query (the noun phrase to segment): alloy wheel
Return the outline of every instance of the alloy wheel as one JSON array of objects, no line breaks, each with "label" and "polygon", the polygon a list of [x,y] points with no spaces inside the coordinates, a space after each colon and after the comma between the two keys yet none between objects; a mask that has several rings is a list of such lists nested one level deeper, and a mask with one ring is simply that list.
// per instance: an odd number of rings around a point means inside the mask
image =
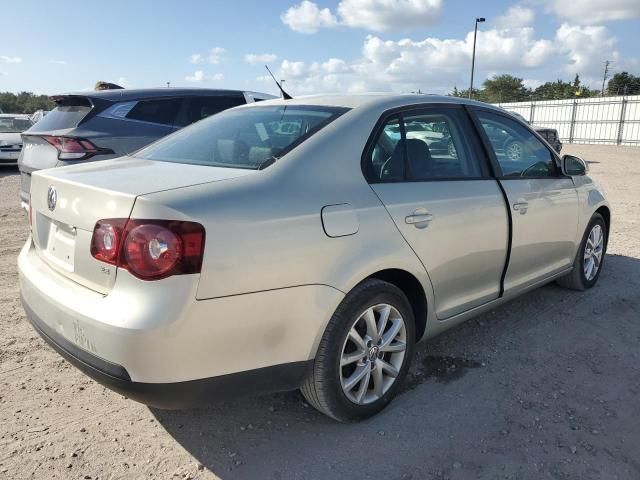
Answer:
[{"label": "alloy wheel", "polygon": [[583,269],[586,280],[589,281],[593,280],[597,274],[601,264],[604,247],[604,236],[602,227],[598,224],[594,225],[589,234],[585,245],[583,261]]},{"label": "alloy wheel", "polygon": [[361,405],[369,404],[379,399],[394,385],[402,367],[405,358],[407,347],[407,332],[405,321],[397,309],[388,304],[379,304],[368,308],[358,316],[349,331],[343,345],[340,361],[340,380],[343,392],[351,402]]}]

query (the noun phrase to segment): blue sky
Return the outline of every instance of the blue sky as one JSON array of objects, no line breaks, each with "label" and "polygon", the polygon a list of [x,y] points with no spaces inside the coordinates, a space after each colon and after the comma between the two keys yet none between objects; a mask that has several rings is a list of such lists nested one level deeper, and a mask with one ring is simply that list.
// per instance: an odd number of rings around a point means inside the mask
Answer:
[{"label": "blue sky", "polygon": [[294,95],[330,91],[421,91],[443,93],[455,86],[468,87],[471,38],[475,16],[487,17],[478,37],[477,80],[499,73],[515,73],[532,86],[557,78],[572,79],[576,72],[594,86],[600,83],[604,60],[613,60],[612,71],[627,70],[640,75],[640,62],[637,47],[640,42],[640,0],[607,0],[605,8],[599,0],[530,0],[518,1],[439,0],[229,1],[196,1],[166,2],[111,0],[107,2],[58,1],[54,7],[50,2],[30,0],[3,0],[0,52],[0,91],[31,91],[48,94],[89,89],[98,80],[116,81],[130,88],[173,85],[248,89],[273,92],[273,86],[264,76],[264,58]]}]

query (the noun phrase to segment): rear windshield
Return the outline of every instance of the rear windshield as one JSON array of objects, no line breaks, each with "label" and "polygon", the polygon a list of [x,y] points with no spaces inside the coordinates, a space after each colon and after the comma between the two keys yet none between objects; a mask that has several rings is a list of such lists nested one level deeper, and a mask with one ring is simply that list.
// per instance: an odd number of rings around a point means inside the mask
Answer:
[{"label": "rear windshield", "polygon": [[0,117],[0,133],[19,133],[23,132],[32,126],[32,122],[28,119],[24,118],[12,117]]},{"label": "rear windshield", "polygon": [[34,130],[41,131],[48,131],[72,128],[76,127],[91,110],[91,105],[87,99],[81,98],[66,98],[58,102],[58,106],[36,123]]},{"label": "rear windshield", "polygon": [[162,139],[135,154],[139,158],[162,161],[235,168],[257,169],[268,165],[289,151],[345,112],[345,108],[314,106],[285,105],[244,108],[225,111],[207,118]]}]

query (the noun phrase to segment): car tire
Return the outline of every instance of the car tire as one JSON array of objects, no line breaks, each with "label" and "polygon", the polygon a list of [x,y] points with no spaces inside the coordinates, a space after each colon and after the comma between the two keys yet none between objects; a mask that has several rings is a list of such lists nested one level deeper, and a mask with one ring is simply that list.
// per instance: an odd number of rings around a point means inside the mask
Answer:
[{"label": "car tire", "polygon": [[[581,291],[591,288],[595,285],[602,270],[605,257],[608,235],[607,227],[603,217],[599,213],[595,213],[592,217],[585,231],[573,264],[573,269],[571,273],[558,279],[557,283],[562,286],[571,289]],[[595,268],[595,272],[590,272],[588,266],[590,257],[592,261],[599,255],[599,260]],[[599,248],[593,245],[593,236],[599,231],[601,236]]]},{"label": "car tire", "polygon": [[[314,408],[340,422],[355,422],[369,417],[381,411],[397,394],[410,366],[415,342],[415,325],[413,311],[405,294],[395,285],[376,279],[369,279],[356,286],[343,300],[334,313],[320,342],[313,365],[301,389],[303,395]],[[379,351],[375,350],[369,334],[370,310],[373,314],[377,331],[385,323],[379,346],[393,336],[383,353],[383,345]],[[368,368],[369,372],[349,390],[352,380]],[[364,342],[363,349],[355,348],[360,343],[352,341],[355,334]],[[359,355],[362,350],[366,356],[356,362],[344,363]],[[400,360],[401,353],[390,350],[401,348],[404,341],[404,354]],[[403,322],[397,334],[391,329],[397,329],[398,321]],[[387,311],[389,306],[388,321],[381,320]],[[393,368],[393,375],[389,374],[389,366]],[[381,389],[376,385],[387,385]]]}]

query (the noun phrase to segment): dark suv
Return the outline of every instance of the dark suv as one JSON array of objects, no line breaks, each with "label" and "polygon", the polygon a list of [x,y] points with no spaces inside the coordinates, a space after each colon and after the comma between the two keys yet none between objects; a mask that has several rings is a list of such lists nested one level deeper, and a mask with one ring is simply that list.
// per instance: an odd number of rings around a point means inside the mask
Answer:
[{"label": "dark suv", "polygon": [[23,134],[23,148],[18,161],[21,177],[21,200],[26,203],[29,199],[31,173],[37,170],[87,161],[104,160],[129,154],[162,137],[198,120],[235,106],[277,97],[262,93],[234,90],[165,88],[161,89],[122,89],[68,94],[52,97],[57,106],[41,120]]}]

